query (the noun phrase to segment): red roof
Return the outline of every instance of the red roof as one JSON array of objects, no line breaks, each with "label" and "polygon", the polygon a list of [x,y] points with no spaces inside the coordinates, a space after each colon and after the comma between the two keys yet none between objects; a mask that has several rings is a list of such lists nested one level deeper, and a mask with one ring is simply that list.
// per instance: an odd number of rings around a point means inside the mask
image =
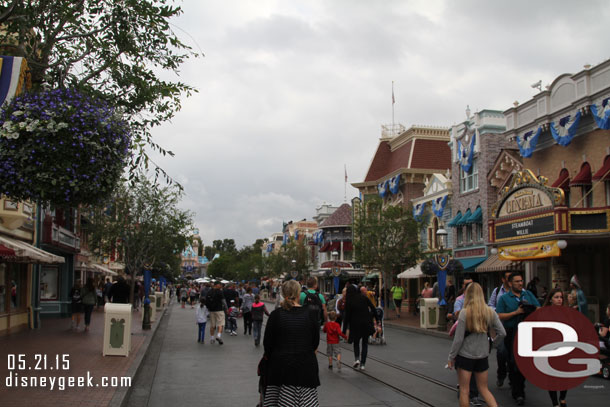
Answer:
[{"label": "red roof", "polygon": [[350,205],[345,203],[338,208],[326,219],[321,223],[319,227],[322,228],[337,226],[348,226],[352,224],[352,209]]},{"label": "red roof", "polygon": [[570,181],[570,186],[583,185],[591,185],[592,179],[591,168],[588,162],[584,162],[581,166],[579,173]]},{"label": "red roof", "polygon": [[[389,141],[381,141],[373,159],[368,172],[365,178],[365,182],[376,181],[402,168],[409,169],[432,169],[445,170],[451,168],[451,152],[447,141],[439,140],[432,140],[415,138],[391,152]],[[414,148],[411,164],[409,163],[412,148]]]},{"label": "red roof", "polygon": [[565,190],[569,190],[569,171],[565,168],[563,168],[560,172],[559,176],[552,185],[553,188],[560,188]]},{"label": "red roof", "polygon": [[603,166],[593,175],[592,179],[595,181],[602,180],[607,181],[605,180],[610,180],[610,155],[607,155],[604,160]]},{"label": "red roof", "polygon": [[331,244],[332,243],[328,242],[324,244],[319,250],[319,252],[323,252],[328,251],[329,248]]}]

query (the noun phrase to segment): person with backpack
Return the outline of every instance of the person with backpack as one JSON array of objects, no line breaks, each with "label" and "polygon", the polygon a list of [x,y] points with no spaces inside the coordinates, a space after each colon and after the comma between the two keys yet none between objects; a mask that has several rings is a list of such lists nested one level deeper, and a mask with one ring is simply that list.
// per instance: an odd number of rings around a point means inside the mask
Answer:
[{"label": "person with backpack", "polygon": [[326,302],[323,295],[316,292],[318,285],[316,277],[309,277],[306,282],[307,288],[305,291],[301,292],[299,301],[301,306],[309,308],[313,318],[319,322],[322,327],[327,320],[327,315]]}]

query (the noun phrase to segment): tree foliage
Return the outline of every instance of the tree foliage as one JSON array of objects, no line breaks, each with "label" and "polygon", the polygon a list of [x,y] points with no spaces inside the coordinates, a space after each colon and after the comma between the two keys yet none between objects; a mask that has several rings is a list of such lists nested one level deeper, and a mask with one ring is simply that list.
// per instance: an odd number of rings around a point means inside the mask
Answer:
[{"label": "tree foliage", "polygon": [[310,264],[310,257],[303,240],[298,241],[291,241],[286,245],[277,253],[271,253],[263,259],[264,264],[263,268],[266,274],[273,277],[278,277],[284,273],[290,274],[291,271],[296,270],[299,276],[305,276],[309,270]]},{"label": "tree foliage", "polygon": [[412,267],[420,257],[420,251],[418,239],[418,223],[413,219],[412,212],[401,206],[389,206],[383,207],[382,201],[376,197],[367,197],[364,203],[354,205],[354,248],[357,261],[370,270],[374,268],[381,270],[388,288],[391,281],[387,278],[394,278],[402,267]]},{"label": "tree foliage", "polygon": [[212,261],[208,267],[208,275],[218,278],[222,278],[235,281],[258,279],[262,277],[263,263],[261,250],[263,242],[260,238],[252,246],[245,246],[238,250],[235,245],[234,239],[213,240],[213,246],[206,246],[205,250],[206,256],[211,255],[210,260],[214,255],[219,254],[218,258]]},{"label": "tree foliage", "polygon": [[[167,71],[178,74],[180,65],[190,57],[198,55],[175,34],[170,25],[170,20],[183,12],[170,0],[15,0],[2,2],[0,8],[0,51],[4,55],[20,56],[27,59],[34,88],[42,87],[59,88],[71,87],[97,93],[101,97],[108,99],[127,117],[133,132],[135,154],[131,163],[132,174],[138,168],[148,168],[149,160],[146,150],[147,146],[163,154],[172,154],[154,142],[150,132],[151,128],[171,119],[180,108],[182,95],[190,95],[195,89],[185,83],[163,79],[161,73]],[[157,175],[164,170],[154,166]]]},{"label": "tree foliage", "polygon": [[132,274],[138,274],[145,268],[163,271],[165,275],[172,272],[176,275],[180,273],[180,254],[186,245],[193,229],[192,213],[177,208],[182,193],[174,186],[160,187],[149,181],[139,181],[136,185],[130,186],[123,185],[115,191],[111,199],[93,209],[88,229],[90,250],[100,257],[117,250],[120,254],[127,270]]}]

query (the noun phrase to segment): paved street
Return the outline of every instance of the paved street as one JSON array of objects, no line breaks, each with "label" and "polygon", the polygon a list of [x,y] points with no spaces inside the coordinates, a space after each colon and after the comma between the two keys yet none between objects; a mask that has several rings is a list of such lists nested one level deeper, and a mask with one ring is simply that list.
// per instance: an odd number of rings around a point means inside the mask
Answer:
[{"label": "paved street", "polygon": [[[173,305],[163,321],[156,336],[152,342],[139,374],[133,384],[129,398],[124,405],[142,407],[156,407],[178,402],[182,404],[204,403],[210,406],[255,406],[258,398],[256,368],[263,347],[255,348],[252,339],[243,335],[240,319],[238,337],[224,336],[225,345],[210,345],[208,336],[205,345],[197,344],[194,310]],[[389,363],[405,370],[412,370],[452,386],[456,383],[455,372],[444,369],[450,341],[446,339],[387,327],[388,346],[369,346],[369,355],[374,359],[368,360],[366,376],[347,367],[354,361],[350,349],[344,349],[343,358],[346,363],[341,372],[327,370],[327,359],[319,354],[320,378],[319,398],[322,406],[417,406],[422,404],[404,394],[405,393],[438,407],[457,405],[456,392],[385,364]],[[577,399],[580,406],[605,406],[610,393],[610,383],[594,376],[579,388],[569,391],[568,400],[573,406]],[[527,385],[527,406],[542,406],[550,404],[547,392]],[[492,383],[490,387],[501,406],[514,406],[508,386],[498,389]],[[495,357],[491,357],[491,372],[495,372]],[[320,351],[326,350],[322,341]]]}]

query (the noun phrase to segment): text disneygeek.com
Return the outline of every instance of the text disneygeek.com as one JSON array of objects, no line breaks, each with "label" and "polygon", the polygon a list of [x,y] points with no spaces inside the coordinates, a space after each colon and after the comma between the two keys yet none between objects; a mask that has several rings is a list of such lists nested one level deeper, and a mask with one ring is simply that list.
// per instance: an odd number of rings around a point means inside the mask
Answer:
[{"label": "text disneygeek.com", "polygon": [[8,388],[47,388],[51,391],[56,389],[62,391],[68,388],[101,387],[99,388],[114,387],[131,387],[131,377],[119,377],[113,376],[109,377],[103,376],[99,380],[95,380],[88,370],[86,376],[25,376],[15,372],[9,372],[9,374],[5,379],[5,386]]}]

